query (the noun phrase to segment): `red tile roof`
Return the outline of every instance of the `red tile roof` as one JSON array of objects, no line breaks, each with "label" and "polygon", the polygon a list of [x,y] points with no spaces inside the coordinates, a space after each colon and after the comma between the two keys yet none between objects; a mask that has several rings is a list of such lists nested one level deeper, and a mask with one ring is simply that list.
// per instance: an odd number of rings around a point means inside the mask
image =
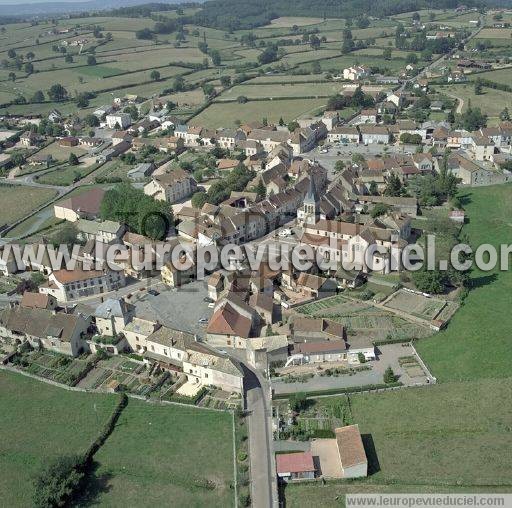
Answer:
[{"label": "red tile roof", "polygon": [[315,471],[312,453],[310,452],[302,452],[298,453],[280,454],[276,455],[277,474],[292,473],[297,473]]}]

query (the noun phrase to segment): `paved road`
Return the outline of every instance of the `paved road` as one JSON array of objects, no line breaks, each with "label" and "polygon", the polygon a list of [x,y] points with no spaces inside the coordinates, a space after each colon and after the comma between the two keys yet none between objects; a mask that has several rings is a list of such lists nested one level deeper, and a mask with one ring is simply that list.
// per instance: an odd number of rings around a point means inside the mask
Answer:
[{"label": "paved road", "polygon": [[259,374],[242,364],[245,376],[246,403],[248,412],[250,462],[251,466],[251,493],[252,505],[257,508],[273,508],[278,506],[277,483],[273,454],[271,423],[271,411],[270,390],[268,382]]}]

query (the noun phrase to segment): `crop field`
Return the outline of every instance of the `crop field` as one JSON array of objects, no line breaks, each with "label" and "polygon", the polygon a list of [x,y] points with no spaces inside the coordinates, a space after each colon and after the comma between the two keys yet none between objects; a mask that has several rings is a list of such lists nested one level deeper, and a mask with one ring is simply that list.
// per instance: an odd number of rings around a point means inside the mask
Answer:
[{"label": "crop field", "polygon": [[14,186],[8,185],[0,185],[0,201],[2,204],[0,211],[0,225],[6,224],[10,224],[22,218],[36,208],[51,200],[57,194],[53,189],[37,188],[19,185]]},{"label": "crop field", "polygon": [[306,26],[321,23],[322,19],[321,18],[305,17],[290,17],[280,17],[272,20],[270,24],[266,27],[277,28],[290,28],[294,26]]},{"label": "crop field", "polygon": [[512,29],[508,28],[483,28],[477,35],[475,38],[480,39],[506,39],[510,44],[510,39],[512,35]]},{"label": "crop field", "polygon": [[402,289],[393,294],[390,300],[388,300],[384,306],[401,311],[426,320],[431,320],[436,318],[437,316],[446,305],[445,301],[435,298],[428,298],[419,294],[411,293]]},{"label": "crop field", "polygon": [[[283,17],[275,19],[267,26],[231,32],[186,24],[185,39],[176,45],[175,34],[157,34],[153,40],[137,39],[135,32],[144,28],[153,29],[156,20],[147,17],[131,18],[108,16],[60,19],[57,26],[41,20],[36,27],[25,23],[9,25],[1,36],[0,58],[5,58],[8,49],[15,49],[22,57],[32,51],[34,74],[27,75],[22,68],[17,70],[14,84],[9,81],[9,69],[0,69],[0,104],[7,104],[19,93],[29,100],[36,91],[46,92],[55,83],[63,84],[71,98],[83,92],[95,92],[97,96],[89,98],[89,105],[78,110],[81,117],[91,113],[94,107],[110,102],[113,94],[120,97],[129,93],[143,97],[162,96],[180,104],[174,115],[192,116],[206,101],[201,89],[205,81],[219,87],[221,74],[234,77],[243,64],[250,63],[249,77],[258,76],[254,82],[292,81],[293,86],[279,88],[270,93],[268,89],[238,88],[226,91],[220,98],[234,99],[243,94],[250,98],[291,97],[297,101],[279,103],[283,110],[278,116],[271,101],[241,106],[234,104],[213,104],[193,119],[204,120],[207,127],[220,127],[219,118],[226,118],[225,127],[233,126],[235,120],[254,120],[254,116],[277,120],[282,116],[288,121],[323,106],[325,101],[301,100],[305,96],[326,97],[340,90],[339,84],[326,81],[325,86],[298,86],[300,81],[324,81],[325,75],[294,76],[289,71],[310,73],[317,62],[322,71],[339,74],[344,67],[357,63],[376,66],[389,73],[394,73],[405,68],[404,53],[396,51],[389,62],[381,58],[382,48],[394,42],[395,20],[372,19],[369,28],[352,27],[354,39],[378,38],[377,46],[347,55],[341,55],[341,35],[346,20],[311,17]],[[258,43],[255,48],[240,44],[241,37],[250,32],[269,43],[286,38],[299,38],[295,27],[315,27],[319,37],[326,37],[319,50],[313,50],[308,43],[281,46],[282,52],[276,62],[260,66],[258,59],[263,50]],[[55,107],[65,114],[77,112],[73,100],[55,103],[21,104],[0,108],[0,113],[21,114],[31,113],[43,115]],[[220,51],[221,63],[218,67],[197,48],[205,36],[209,48]],[[185,91],[186,96],[169,93],[175,78],[181,75],[193,89]],[[94,37],[94,26],[99,26],[103,35],[110,33],[111,39]],[[278,65],[282,68],[279,75],[266,75],[270,68]],[[71,43],[79,38],[87,39],[82,50]],[[65,55],[55,47],[66,43],[66,54],[73,58],[66,62]],[[177,16],[176,11],[171,10],[157,15],[172,18]],[[206,57],[209,68],[193,70],[191,65],[203,65]],[[157,68],[161,80],[153,81],[149,75]],[[96,59],[96,65],[87,65],[87,59],[93,53]]]}]

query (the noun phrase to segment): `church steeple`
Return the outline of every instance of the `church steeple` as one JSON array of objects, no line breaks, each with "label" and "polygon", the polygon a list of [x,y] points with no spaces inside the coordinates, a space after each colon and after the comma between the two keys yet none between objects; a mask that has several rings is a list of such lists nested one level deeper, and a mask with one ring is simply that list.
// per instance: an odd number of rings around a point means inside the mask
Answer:
[{"label": "church steeple", "polygon": [[304,199],[302,207],[298,211],[298,219],[299,223],[304,224],[314,224],[318,221],[319,217],[320,209],[320,201],[314,180],[313,175],[309,175],[309,187]]}]

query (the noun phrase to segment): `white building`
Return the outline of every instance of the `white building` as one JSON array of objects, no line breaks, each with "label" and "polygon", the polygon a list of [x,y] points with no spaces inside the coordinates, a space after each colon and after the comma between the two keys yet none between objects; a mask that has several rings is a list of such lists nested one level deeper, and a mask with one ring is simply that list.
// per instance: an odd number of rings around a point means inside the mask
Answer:
[{"label": "white building", "polygon": [[371,72],[369,68],[365,66],[351,66],[343,70],[343,77],[345,80],[358,81],[366,78],[370,76]]},{"label": "white building", "polygon": [[106,116],[106,121],[108,128],[115,129],[125,129],[131,125],[132,121],[130,114],[126,113],[117,113],[115,114],[110,114]]}]

